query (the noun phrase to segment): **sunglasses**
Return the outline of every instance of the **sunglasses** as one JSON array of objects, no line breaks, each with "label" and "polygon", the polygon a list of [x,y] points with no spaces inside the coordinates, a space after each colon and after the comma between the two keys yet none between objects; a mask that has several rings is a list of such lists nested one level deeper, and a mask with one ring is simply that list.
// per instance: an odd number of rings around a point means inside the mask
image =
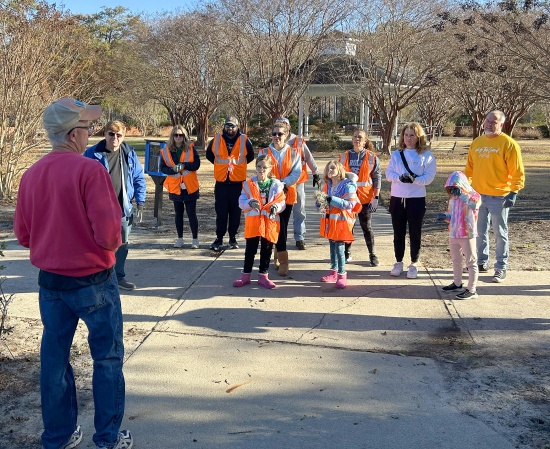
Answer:
[{"label": "sunglasses", "polygon": [[285,135],[285,133],[280,133],[282,132],[276,133],[278,132],[272,132],[272,136],[276,136],[281,137]]},{"label": "sunglasses", "polygon": [[182,137],[186,136],[182,133],[174,133],[174,135],[172,136],[177,137]]},{"label": "sunglasses", "polygon": [[229,128],[232,129],[237,127],[236,125],[230,124],[225,124],[224,126],[225,128]]},{"label": "sunglasses", "polygon": [[116,133],[112,131],[109,131],[107,132],[108,136],[112,137],[116,136],[119,140],[120,139],[123,137],[123,134],[119,133]]}]

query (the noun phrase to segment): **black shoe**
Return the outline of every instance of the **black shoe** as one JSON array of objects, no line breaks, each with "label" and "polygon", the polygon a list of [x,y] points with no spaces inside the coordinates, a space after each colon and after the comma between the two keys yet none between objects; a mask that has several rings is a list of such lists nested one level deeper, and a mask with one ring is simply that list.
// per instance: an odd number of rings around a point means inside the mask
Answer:
[{"label": "black shoe", "polygon": [[443,291],[451,291],[463,288],[461,283],[458,287],[454,282],[449,285],[442,288]]},{"label": "black shoe", "polygon": [[300,241],[296,241],[296,247],[300,250],[304,250],[306,249],[305,244],[303,240],[298,240]]},{"label": "black shoe", "polygon": [[498,283],[502,283],[505,280],[506,276],[506,270],[504,269],[495,269],[495,272],[492,279],[492,282]]},{"label": "black shoe", "polygon": [[455,298],[460,300],[473,299],[478,298],[478,296],[477,292],[471,292],[467,289],[464,290],[464,291],[456,295]]},{"label": "black shoe", "polygon": [[232,249],[239,249],[239,246],[235,238],[231,239],[230,238],[229,244],[229,248]]},{"label": "black shoe", "polygon": [[137,286],[133,283],[128,281],[124,278],[122,278],[118,280],[118,283],[119,289],[128,290],[134,290],[136,287]]},{"label": "black shoe", "polygon": [[370,254],[370,262],[371,266],[379,266],[379,261],[376,255],[372,254]]},{"label": "black shoe", "polygon": [[220,251],[220,249],[223,244],[223,240],[221,239],[217,239],[211,244],[210,249],[217,252],[218,251]]},{"label": "black shoe", "polygon": [[488,263],[486,262],[482,264],[479,264],[478,266],[478,270],[480,273],[484,273],[488,272]]}]

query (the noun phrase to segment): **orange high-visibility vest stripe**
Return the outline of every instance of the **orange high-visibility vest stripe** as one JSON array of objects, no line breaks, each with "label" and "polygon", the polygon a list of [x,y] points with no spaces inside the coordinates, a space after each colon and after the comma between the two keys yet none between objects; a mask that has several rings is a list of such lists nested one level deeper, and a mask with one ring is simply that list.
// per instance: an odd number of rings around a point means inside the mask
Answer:
[{"label": "orange high-visibility vest stripe", "polygon": [[[357,195],[361,204],[369,204],[374,196],[374,189],[372,189],[371,167],[374,167],[376,159],[376,154],[367,150],[362,162],[358,175],[357,190]],[[349,153],[354,150],[348,150],[340,156],[340,161],[347,171],[351,171],[349,164]]]},{"label": "orange high-visibility vest stripe", "polygon": [[[273,167],[272,172],[277,179],[281,180],[289,175],[291,171],[292,167],[292,163],[294,159],[293,154],[293,148],[289,147],[291,151],[286,151],[283,160],[282,167],[280,167],[275,158],[272,154],[271,148],[270,147],[259,150],[258,156],[265,154],[271,158]],[[297,201],[297,193],[295,184],[287,187],[286,198],[286,204],[291,205],[295,204]]]},{"label": "orange high-visibility vest stripe", "polygon": [[216,134],[212,147],[214,158],[214,176],[217,181],[221,182],[225,182],[229,171],[229,181],[240,182],[245,181],[246,177],[247,164],[246,155],[246,145],[247,137],[244,133],[238,137],[231,151],[231,154],[228,154],[227,146],[221,134]]},{"label": "orange high-visibility vest stripe", "polygon": [[[180,195],[181,184],[184,183],[189,194],[191,194],[199,190],[199,183],[196,171],[183,170],[182,172],[167,176],[164,182],[164,186],[168,191],[170,193]],[[194,142],[191,142],[187,151],[182,151],[179,162],[183,163],[187,162],[191,163],[194,162]],[[171,155],[170,148],[167,146],[161,149],[161,155],[166,165],[171,168],[177,164],[173,160]]]},{"label": "orange high-visibility vest stripe", "polygon": [[[336,241],[353,242],[354,238],[352,231],[355,223],[356,214],[361,210],[361,204],[358,202],[355,206],[352,211],[343,210],[336,207],[329,207],[327,213],[320,219],[320,236]],[[354,193],[348,193],[344,195],[343,199],[350,200],[358,199]],[[323,187],[324,192],[328,193],[328,186],[326,183]]]},{"label": "orange high-visibility vest stripe", "polygon": [[243,183],[243,191],[249,199],[256,199],[261,206],[260,210],[251,209],[244,212],[245,220],[245,228],[244,237],[248,238],[260,236],[273,243],[277,242],[280,230],[280,219],[278,214],[273,219],[269,218],[270,208],[274,203],[281,202],[284,196],[284,192],[279,192],[274,198],[265,205],[261,205],[261,195],[257,183],[251,180],[249,180]]}]

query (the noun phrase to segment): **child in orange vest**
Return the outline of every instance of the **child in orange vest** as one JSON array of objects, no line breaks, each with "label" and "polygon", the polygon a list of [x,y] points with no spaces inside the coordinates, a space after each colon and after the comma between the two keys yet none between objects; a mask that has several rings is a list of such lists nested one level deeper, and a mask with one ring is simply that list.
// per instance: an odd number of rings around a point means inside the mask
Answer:
[{"label": "child in orange vest", "polygon": [[280,230],[280,224],[279,213],[285,209],[285,195],[283,191],[284,186],[282,182],[272,176],[272,159],[267,155],[260,155],[256,160],[256,169],[257,175],[244,182],[241,194],[239,198],[239,207],[243,210],[245,218],[245,230],[244,235],[246,242],[244,266],[240,278],[233,282],[233,287],[241,287],[250,283],[251,274],[256,253],[260,244],[260,260],[258,284],[263,287],[271,289],[276,286],[268,277],[268,271],[274,243],[277,242]]},{"label": "child in orange vest", "polygon": [[345,169],[341,163],[335,160],[327,164],[324,171],[324,183],[323,190],[324,194],[318,195],[317,207],[325,210],[325,215],[321,218],[320,227],[320,235],[329,239],[330,247],[331,268],[329,274],[321,278],[322,282],[332,283],[336,282],[336,288],[344,288],[347,283],[347,274],[345,270],[345,244],[354,241],[352,230],[355,222],[356,215],[362,207],[356,194],[357,175],[350,173],[346,173]]}]

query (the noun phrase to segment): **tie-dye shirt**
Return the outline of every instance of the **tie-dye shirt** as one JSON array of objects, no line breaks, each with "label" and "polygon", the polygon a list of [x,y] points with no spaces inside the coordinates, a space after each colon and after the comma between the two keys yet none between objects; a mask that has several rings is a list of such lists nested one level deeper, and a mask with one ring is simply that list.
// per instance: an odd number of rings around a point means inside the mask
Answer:
[{"label": "tie-dye shirt", "polygon": [[478,213],[481,202],[481,196],[472,188],[464,174],[459,171],[455,171],[448,178],[445,186],[458,187],[461,191],[460,196],[451,196],[448,203],[448,208],[446,214],[447,221],[449,222],[449,238],[477,238],[477,225]]}]

